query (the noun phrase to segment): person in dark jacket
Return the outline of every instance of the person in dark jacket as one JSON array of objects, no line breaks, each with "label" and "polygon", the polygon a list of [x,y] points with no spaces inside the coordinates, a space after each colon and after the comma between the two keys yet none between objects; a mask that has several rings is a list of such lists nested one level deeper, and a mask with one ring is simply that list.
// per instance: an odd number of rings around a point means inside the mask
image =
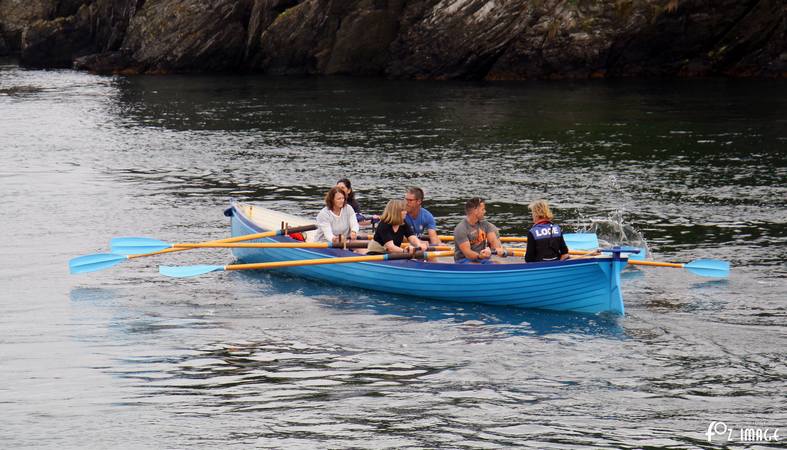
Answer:
[{"label": "person in dark jacket", "polygon": [[336,186],[340,188],[344,192],[346,196],[346,204],[352,206],[354,210],[357,215],[362,215],[359,204],[355,197],[355,194],[352,188],[352,185],[349,179],[343,178],[337,182]]},{"label": "person in dark jacket", "polygon": [[359,203],[355,197],[355,193],[353,189],[350,180],[346,178],[343,178],[337,181],[336,187],[340,188],[346,194],[346,203],[351,206],[352,206],[356,214],[356,219],[361,226],[367,226],[375,224],[379,221],[379,216],[375,215],[366,216],[361,213]]},{"label": "person in dark jacket", "polygon": [[527,247],[525,258],[526,262],[555,261],[567,259],[569,251],[565,242],[560,226],[552,223],[553,215],[546,200],[537,200],[529,204],[534,224],[528,233]]}]

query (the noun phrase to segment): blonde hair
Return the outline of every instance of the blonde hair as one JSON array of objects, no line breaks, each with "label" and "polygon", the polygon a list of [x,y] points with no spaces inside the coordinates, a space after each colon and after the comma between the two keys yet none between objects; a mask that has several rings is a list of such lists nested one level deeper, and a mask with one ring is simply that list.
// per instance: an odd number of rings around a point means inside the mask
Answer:
[{"label": "blonde hair", "polygon": [[554,217],[546,200],[540,199],[529,203],[528,207],[536,218],[546,219],[551,221]]},{"label": "blonde hair", "polygon": [[405,222],[402,217],[402,213],[405,209],[405,201],[398,199],[393,199],[388,202],[385,208],[383,213],[380,217],[381,222],[387,223],[391,225],[401,225]]}]

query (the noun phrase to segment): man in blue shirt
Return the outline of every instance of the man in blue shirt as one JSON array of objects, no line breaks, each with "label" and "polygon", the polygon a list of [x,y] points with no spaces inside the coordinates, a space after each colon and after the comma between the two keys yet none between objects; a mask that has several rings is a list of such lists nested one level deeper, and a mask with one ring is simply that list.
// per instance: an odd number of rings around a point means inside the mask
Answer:
[{"label": "man in blue shirt", "polygon": [[435,245],[442,244],[437,234],[435,221],[433,215],[426,209],[421,207],[424,197],[423,190],[417,187],[408,187],[405,194],[406,210],[405,222],[410,226],[413,231],[418,237],[427,236],[430,244]]}]

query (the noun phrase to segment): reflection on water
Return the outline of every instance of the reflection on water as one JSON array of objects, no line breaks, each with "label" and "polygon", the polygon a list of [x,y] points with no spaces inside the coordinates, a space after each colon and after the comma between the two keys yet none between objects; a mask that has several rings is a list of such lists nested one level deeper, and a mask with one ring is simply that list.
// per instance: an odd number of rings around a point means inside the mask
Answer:
[{"label": "reflection on water", "polygon": [[[707,446],[705,431],[713,419],[740,426],[779,426],[783,422],[785,365],[787,222],[787,87],[783,82],[711,80],[665,82],[607,81],[557,83],[427,83],[335,78],[310,79],[208,76],[105,78],[71,71],[25,71],[0,60],[0,198],[6,242],[1,246],[0,307],[0,398],[5,414],[0,436],[7,447],[133,447],[356,448],[682,448]],[[464,199],[477,194],[488,199],[488,218],[509,235],[524,235],[530,223],[527,202],[547,197],[567,231],[592,230],[608,243],[646,246],[655,260],[683,262],[705,257],[732,261],[734,270],[727,281],[700,279],[683,269],[629,268],[622,274],[627,316],[618,318],[532,311],[389,296],[266,273],[219,273],[187,280],[164,279],[157,274],[158,264],[223,264],[233,259],[227,250],[193,251],[132,260],[98,273],[69,276],[65,261],[80,254],[106,251],[111,236],[147,236],[175,243],[227,237],[229,220],[221,214],[230,196],[306,217],[320,211],[324,191],[345,175],[353,181],[365,212],[377,212],[408,183],[423,187],[440,232],[448,234],[461,218]]]},{"label": "reflection on water", "polygon": [[362,312],[426,322],[435,321],[459,325],[468,329],[488,332],[491,339],[512,335],[543,335],[554,333],[586,334],[603,337],[624,338],[624,332],[618,322],[617,317],[519,309],[519,308],[437,301],[337,287],[321,282],[301,279],[282,274],[264,274],[252,272],[243,274],[252,283],[264,283],[279,292],[286,293],[298,292],[298,294],[316,298],[320,304],[344,313]]},{"label": "reflection on water", "polygon": [[373,396],[379,394],[378,388],[404,387],[422,378],[439,372],[442,368],[421,366],[401,363],[371,364],[360,357],[356,351],[327,346],[314,346],[296,342],[243,342],[222,344],[218,343],[195,349],[176,360],[169,358],[130,358],[119,361],[124,370],[114,375],[138,381],[145,392],[139,396],[161,395],[204,396],[214,403],[209,407],[232,412],[308,407],[313,402],[324,402],[328,396]]}]

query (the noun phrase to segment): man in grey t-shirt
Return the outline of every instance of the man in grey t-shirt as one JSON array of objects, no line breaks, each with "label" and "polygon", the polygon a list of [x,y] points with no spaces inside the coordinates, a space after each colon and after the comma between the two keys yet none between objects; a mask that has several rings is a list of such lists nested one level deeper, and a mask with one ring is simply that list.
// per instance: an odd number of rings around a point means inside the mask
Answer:
[{"label": "man in grey t-shirt", "polygon": [[454,240],[455,248],[454,258],[456,263],[489,263],[492,252],[490,247],[494,249],[500,257],[506,255],[497,236],[498,228],[485,220],[485,201],[478,197],[473,197],[467,201],[465,206],[466,216],[454,229]]}]

